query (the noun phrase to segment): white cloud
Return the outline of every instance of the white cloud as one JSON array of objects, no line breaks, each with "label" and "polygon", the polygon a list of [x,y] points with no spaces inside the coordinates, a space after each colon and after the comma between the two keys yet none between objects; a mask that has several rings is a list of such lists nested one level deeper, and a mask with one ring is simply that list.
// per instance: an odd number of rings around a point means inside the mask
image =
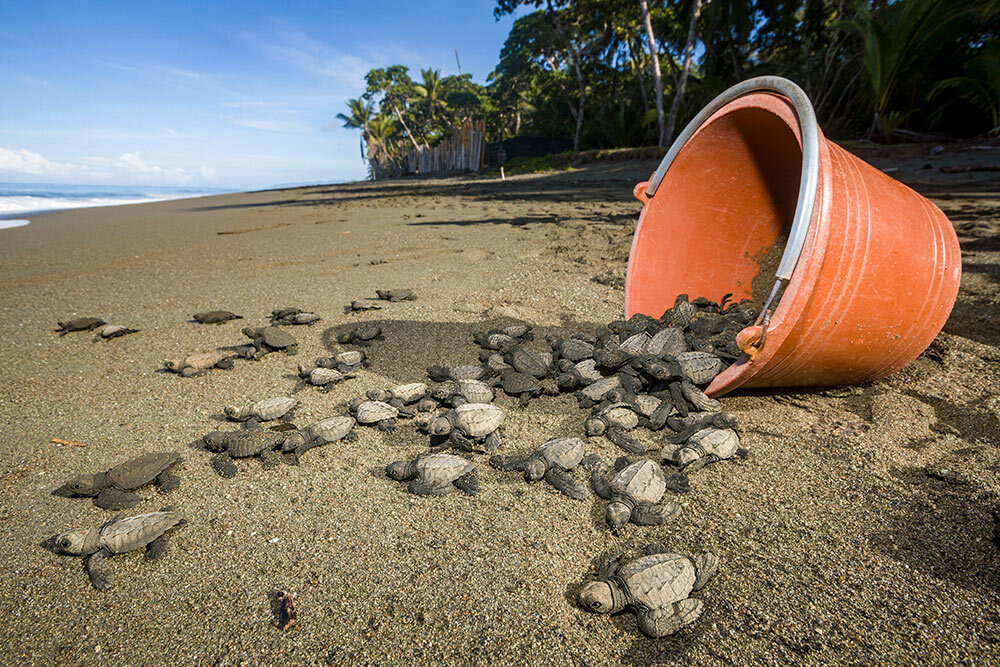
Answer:
[{"label": "white cloud", "polygon": [[166,168],[151,164],[142,159],[139,152],[124,153],[115,157],[99,157],[81,158],[79,163],[55,162],[26,149],[12,149],[0,147],[0,180],[19,180],[27,177],[86,183],[174,185],[216,179],[215,168],[202,166],[193,173],[181,168]]}]

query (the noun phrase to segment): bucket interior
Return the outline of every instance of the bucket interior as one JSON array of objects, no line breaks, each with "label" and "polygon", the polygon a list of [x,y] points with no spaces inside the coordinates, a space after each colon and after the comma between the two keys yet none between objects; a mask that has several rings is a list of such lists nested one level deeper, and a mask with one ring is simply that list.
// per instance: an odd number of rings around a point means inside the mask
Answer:
[{"label": "bucket interior", "polygon": [[626,317],[640,312],[657,318],[674,304],[676,296],[686,292],[692,299],[701,295],[717,302],[728,292],[734,300],[753,299],[760,305],[774,283],[774,277],[794,215],[801,171],[802,153],[797,134],[785,118],[743,99],[720,109],[686,144],[671,165],[654,197],[647,205],[633,240],[626,284]]}]

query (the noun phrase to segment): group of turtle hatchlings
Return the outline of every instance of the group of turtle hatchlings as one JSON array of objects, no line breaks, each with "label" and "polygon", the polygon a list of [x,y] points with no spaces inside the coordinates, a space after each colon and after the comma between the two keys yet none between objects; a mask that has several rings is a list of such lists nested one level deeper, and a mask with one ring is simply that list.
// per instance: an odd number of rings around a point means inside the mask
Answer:
[{"label": "group of turtle hatchlings", "polygon": [[[573,392],[581,408],[590,410],[583,427],[587,437],[604,437],[625,451],[610,468],[577,437],[555,437],[523,455],[493,454],[487,463],[496,470],[522,473],[526,482],[543,480],[570,499],[586,500],[588,487],[573,475],[582,469],[596,495],[607,502],[604,519],[610,528],[658,525],[681,514],[680,504],[663,498],[668,490],[682,494],[691,488],[687,475],[710,463],[745,454],[736,430],[738,420],[700,390],[739,357],[734,335],[755,319],[749,303],[716,303],[683,295],[659,319],[641,315],[610,323],[593,336],[546,337],[547,350],[532,348],[532,326],[519,324],[474,334],[481,351],[478,364],[427,367],[428,380],[372,391],[347,403],[345,412],[299,428],[291,423],[298,400],[291,396],[272,397],[251,404],[225,406],[224,415],[242,428],[210,431],[201,438],[216,472],[225,478],[238,474],[235,460],[257,457],[266,470],[285,460],[296,465],[310,448],[357,438],[356,425],[370,426],[391,433],[400,419],[414,419],[418,429],[429,435],[431,448],[413,459],[390,462],[385,473],[417,495],[445,495],[457,489],[472,496],[481,490],[473,454],[500,450],[504,411],[491,402],[499,391],[517,399],[522,407],[538,396]],[[655,544],[647,547],[646,555],[622,564],[621,559],[601,565],[596,579],[581,588],[577,600],[584,610],[605,614],[633,608],[641,631],[654,638],[672,634],[698,620],[703,604],[689,595],[702,587],[718,568],[719,557],[709,553],[682,556]],[[184,521],[178,511],[171,508],[127,518],[120,516],[96,528],[69,531],[49,538],[42,545],[58,554],[85,556],[92,584],[100,590],[113,586],[114,578],[102,563],[106,557],[146,547],[148,558],[160,557],[166,548],[166,533]],[[98,508],[125,510],[140,501],[134,490],[150,483],[166,494],[180,483],[171,471],[183,458],[175,452],[145,454],[100,473],[77,476],[54,491],[55,495],[92,497]],[[278,349],[294,354],[298,342],[276,324],[312,324],[319,316],[289,308],[273,310],[271,326],[242,329],[252,343],[236,348],[236,354],[203,353],[165,362],[168,369],[190,377],[213,367],[232,367],[232,357],[257,358]],[[349,350],[299,365],[297,391],[308,385],[328,388],[352,377],[368,363],[364,351]],[[362,323],[337,338],[343,344],[366,345],[383,337],[379,327]],[[59,323],[61,332],[97,329],[105,323],[96,317]],[[660,445],[651,448],[632,433],[639,428],[668,431]],[[241,318],[225,310],[194,314],[196,322],[218,323]],[[380,300],[394,301],[417,298],[408,290],[378,291]]]}]

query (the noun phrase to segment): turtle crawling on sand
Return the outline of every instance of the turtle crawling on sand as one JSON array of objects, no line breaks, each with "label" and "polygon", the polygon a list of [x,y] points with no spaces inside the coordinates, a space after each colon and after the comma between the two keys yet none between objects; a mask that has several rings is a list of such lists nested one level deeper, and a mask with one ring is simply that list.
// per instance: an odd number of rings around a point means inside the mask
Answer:
[{"label": "turtle crawling on sand", "polygon": [[163,364],[166,369],[179,374],[184,377],[192,377],[200,375],[212,368],[217,368],[229,370],[235,366],[232,354],[222,351],[209,351],[189,355],[185,357],[165,360]]},{"label": "turtle crawling on sand", "polygon": [[258,359],[269,353],[282,350],[291,355],[297,354],[298,348],[297,340],[289,333],[275,326],[268,326],[258,328],[248,327],[242,328],[242,333],[251,339],[251,343],[253,350],[252,358]]},{"label": "turtle crawling on sand", "polygon": [[347,372],[343,372],[331,368],[315,367],[311,367],[307,365],[300,365],[298,370],[301,380],[292,391],[292,393],[297,393],[307,384],[323,388],[323,391],[329,391],[337,384],[345,380],[356,377],[355,373]]},{"label": "turtle crawling on sand", "polygon": [[343,308],[346,315],[347,314],[368,310],[379,310],[383,308],[383,306],[379,301],[381,300],[369,299],[358,299]]},{"label": "turtle crawling on sand", "polygon": [[387,476],[398,481],[409,481],[408,489],[412,493],[419,495],[443,495],[449,493],[456,487],[470,495],[476,495],[479,490],[479,480],[474,475],[475,465],[463,458],[451,454],[436,453],[422,455],[410,461],[400,460],[389,464],[386,469]]},{"label": "turtle crawling on sand", "polygon": [[179,478],[169,471],[184,459],[176,452],[161,452],[146,454],[117,465],[103,472],[78,476],[70,480],[54,491],[53,494],[64,497],[93,497],[95,505],[104,509],[117,510],[130,508],[139,502],[139,496],[127,492],[154,482],[159,488],[160,493],[168,493],[179,486]]},{"label": "turtle crawling on sand", "polygon": [[697,621],[702,612],[703,602],[690,597],[691,592],[700,590],[716,571],[719,563],[719,556],[706,552],[691,556],[668,552],[662,545],[654,544],[647,547],[646,555],[621,565],[621,557],[604,564],[598,573],[598,581],[588,583],[579,591],[578,600],[580,606],[589,612],[613,614],[629,607],[636,612],[639,629],[650,638],[659,638],[673,634]]},{"label": "turtle crawling on sand", "polygon": [[57,322],[59,335],[63,336],[70,332],[93,330],[107,323],[103,320],[95,317],[85,317],[70,320]]},{"label": "turtle crawling on sand", "polygon": [[349,373],[357,370],[368,363],[364,352],[359,350],[351,350],[338,353],[329,357],[319,357],[315,359],[315,365],[319,367],[338,370],[343,373]]},{"label": "turtle crawling on sand", "polygon": [[81,556],[87,557],[87,569],[92,585],[99,590],[107,590],[115,585],[115,575],[104,566],[104,560],[110,556],[146,548],[147,559],[154,560],[163,555],[167,547],[166,532],[185,521],[177,511],[168,507],[160,511],[129,517],[118,516],[98,527],[73,530],[52,536],[40,545],[58,555]]},{"label": "turtle crawling on sand", "polygon": [[740,450],[740,438],[733,429],[705,428],[694,433],[683,443],[669,443],[665,445],[661,453],[661,457],[664,462],[673,464],[678,466],[686,473],[695,471],[711,463],[730,458]]},{"label": "turtle crawling on sand", "polygon": [[422,382],[416,382],[397,386],[389,390],[381,389],[375,389],[369,390],[366,394],[368,398],[374,401],[380,401],[398,408],[403,408],[424,398],[428,390],[427,384]]},{"label": "turtle crawling on sand", "polygon": [[341,344],[352,344],[364,346],[370,345],[370,341],[374,340],[385,341],[381,327],[374,325],[360,325],[337,335],[337,342]]},{"label": "turtle crawling on sand", "polygon": [[638,525],[658,525],[680,514],[682,506],[673,502],[659,503],[667,487],[665,477],[659,466],[648,459],[644,459],[626,466],[609,479],[600,458],[593,453],[584,457],[582,464],[591,471],[591,483],[597,495],[610,501],[605,514],[606,521],[611,528],[616,529],[630,521]]},{"label": "turtle crawling on sand", "polygon": [[391,302],[412,301],[417,299],[417,295],[410,289],[391,289],[389,290],[376,290],[376,292],[378,299]]},{"label": "turtle crawling on sand", "polygon": [[385,432],[393,432],[398,417],[413,417],[414,413],[380,401],[367,400],[363,398],[356,398],[349,403],[348,408],[359,424],[372,425]]},{"label": "turtle crawling on sand", "polygon": [[270,320],[272,325],[311,325],[321,320],[321,317],[315,313],[306,311],[296,308],[273,309]]},{"label": "turtle crawling on sand", "polygon": [[243,317],[227,310],[213,310],[194,314],[192,318],[199,323],[208,324],[218,324],[237,319],[243,319]]},{"label": "turtle crawling on sand", "polygon": [[493,404],[473,403],[466,403],[448,411],[426,423],[425,428],[434,436],[442,437],[446,436],[453,445],[468,451],[475,451],[474,443],[482,442],[489,451],[497,450],[501,443],[499,428],[505,416],[503,410]]},{"label": "turtle crawling on sand", "polygon": [[285,436],[276,431],[257,428],[232,431],[212,431],[203,436],[203,442],[208,450],[218,454],[212,460],[213,467],[220,476],[227,478],[234,477],[238,470],[231,459],[259,457],[263,468],[270,469],[280,464],[280,454],[273,450],[285,440]]},{"label": "turtle crawling on sand", "polygon": [[140,330],[126,327],[122,325],[107,325],[102,327],[98,333],[94,338],[94,342],[101,340],[107,340],[130,334],[139,332]]},{"label": "turtle crawling on sand", "polygon": [[320,420],[287,436],[284,440],[281,449],[283,453],[294,453],[296,464],[306,451],[315,447],[342,440],[350,442],[357,438],[357,434],[354,430],[355,420],[349,416],[336,416]]},{"label": "turtle crawling on sand", "polygon": [[252,404],[243,406],[231,405],[225,407],[224,412],[228,419],[241,422],[250,420],[261,421],[269,421],[280,419],[287,422],[293,418],[292,410],[298,405],[298,401],[293,397],[284,396],[264,399]]},{"label": "turtle crawling on sand", "polygon": [[571,498],[583,501],[586,497],[585,488],[568,473],[582,461],[585,454],[584,443],[580,438],[570,437],[561,437],[549,440],[535,450],[529,458],[507,457],[496,455],[490,458],[489,464],[496,469],[506,471],[522,471],[527,482],[535,481],[543,478],[556,489]]}]

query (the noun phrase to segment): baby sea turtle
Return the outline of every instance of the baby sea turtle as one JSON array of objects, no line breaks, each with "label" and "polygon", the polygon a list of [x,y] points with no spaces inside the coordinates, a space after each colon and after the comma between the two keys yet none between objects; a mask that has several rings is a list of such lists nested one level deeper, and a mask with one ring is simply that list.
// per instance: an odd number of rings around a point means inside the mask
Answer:
[{"label": "baby sea turtle", "polygon": [[667,487],[665,477],[659,466],[648,459],[644,459],[628,465],[608,479],[603,463],[597,455],[589,454],[581,463],[591,471],[591,483],[598,496],[611,501],[606,509],[605,518],[610,528],[617,528],[630,521],[638,525],[656,525],[664,523],[667,519],[679,515],[682,507],[674,502],[659,503]]},{"label": "baby sea turtle", "polygon": [[591,408],[597,403],[603,400],[611,392],[622,387],[622,383],[620,375],[611,375],[591,383],[582,387],[576,394],[579,406],[584,409]]},{"label": "baby sea turtle", "polygon": [[235,421],[246,421],[250,420],[263,421],[269,421],[280,419],[287,422],[291,420],[294,415],[291,411],[299,404],[295,398],[287,396],[263,399],[252,404],[243,406],[231,405],[225,407],[224,411],[228,419]]},{"label": "baby sea turtle", "polygon": [[735,431],[731,429],[705,428],[694,433],[682,444],[666,444],[661,453],[661,459],[666,463],[671,463],[680,467],[683,472],[687,473],[692,472],[714,462],[731,458],[740,448],[740,442],[739,437]]},{"label": "baby sea turtle", "polygon": [[717,356],[707,352],[691,351],[679,354],[676,358],[687,378],[697,385],[703,385],[712,381],[723,369],[726,364]]},{"label": "baby sea turtle", "polygon": [[673,415],[667,419],[667,426],[675,432],[664,436],[664,441],[668,444],[678,444],[686,442],[693,435],[704,428],[735,429],[738,425],[738,420],[734,414],[727,412],[693,412],[685,416]]},{"label": "baby sea turtle", "polygon": [[59,335],[63,336],[70,332],[93,330],[106,324],[104,320],[94,317],[84,317],[70,320],[57,322]]},{"label": "baby sea turtle", "polygon": [[501,327],[497,329],[500,333],[522,341],[523,342],[533,340],[534,337],[532,332],[533,326],[526,324],[514,324]]},{"label": "baby sea turtle", "polygon": [[329,357],[317,357],[314,364],[319,367],[333,369],[337,370],[343,373],[348,373],[356,371],[367,363],[366,355],[363,351],[357,350],[352,350],[339,353]]},{"label": "baby sea turtle", "polygon": [[195,313],[192,317],[197,322],[205,324],[218,324],[237,319],[243,319],[243,317],[227,310],[214,310],[199,313]]},{"label": "baby sea turtle", "polygon": [[108,340],[114,338],[139,332],[141,330],[129,328],[121,325],[107,325],[102,327],[98,333],[93,339],[95,342],[99,340]]},{"label": "baby sea turtle", "polygon": [[484,333],[478,332],[473,334],[473,339],[475,343],[485,350],[505,352],[517,343],[516,339],[497,330],[490,330]]},{"label": "baby sea turtle", "polygon": [[270,321],[274,325],[311,325],[321,320],[321,317],[315,313],[306,311],[296,308],[273,309]]},{"label": "baby sea turtle", "polygon": [[94,504],[104,509],[115,510],[130,508],[139,502],[139,496],[128,492],[154,482],[159,488],[160,493],[168,493],[179,486],[179,478],[169,471],[183,460],[178,452],[160,452],[143,455],[117,465],[103,472],[78,476],[55,490],[52,494],[64,497],[85,496],[94,498]]},{"label": "baby sea turtle", "polygon": [[377,389],[369,390],[366,394],[368,398],[374,401],[381,401],[398,408],[414,403],[425,397],[428,391],[427,383],[419,382],[400,385],[392,389],[387,390]]},{"label": "baby sea turtle", "polygon": [[432,385],[427,391],[426,395],[445,405],[456,407],[468,403],[491,403],[495,397],[493,389],[486,383],[480,380],[463,379],[458,381],[449,380]]},{"label": "baby sea turtle", "polygon": [[650,638],[664,637],[673,634],[697,621],[702,612],[703,602],[690,596],[691,592],[700,590],[716,571],[719,563],[717,555],[706,552],[691,556],[668,552],[662,545],[649,545],[646,555],[620,566],[621,557],[603,565],[598,574],[598,580],[587,584],[579,591],[578,602],[582,608],[590,612],[612,614],[629,607],[636,612],[639,629]]},{"label": "baby sea turtle", "polygon": [[345,313],[349,313],[370,310],[379,310],[383,308],[383,305],[378,300],[370,299],[357,299],[344,308]]},{"label": "baby sea turtle", "polygon": [[595,351],[594,345],[584,340],[576,338],[566,338],[566,339],[549,336],[547,339],[554,353],[558,358],[565,359],[575,363],[592,358]]},{"label": "baby sea turtle", "polygon": [[682,330],[671,327],[666,327],[654,334],[646,346],[646,352],[662,358],[664,355],[675,357],[687,349],[686,343]]},{"label": "baby sea turtle", "polygon": [[535,450],[529,458],[507,457],[495,455],[488,461],[493,468],[506,471],[523,471],[526,482],[531,482],[543,478],[559,491],[573,499],[582,500],[586,498],[585,488],[568,473],[581,462],[585,454],[584,443],[580,438],[568,437],[560,437],[548,441]]},{"label": "baby sea turtle", "polygon": [[356,440],[358,434],[354,430],[355,420],[348,416],[336,416],[320,420],[287,436],[282,444],[282,452],[294,454],[296,463],[306,451],[315,447],[338,441],[342,439],[348,442]]},{"label": "baby sea turtle", "polygon": [[291,392],[296,393],[302,389],[306,384],[323,388],[324,391],[329,391],[337,384],[345,380],[356,377],[355,373],[347,372],[343,372],[331,368],[315,367],[311,367],[307,365],[300,365],[298,370],[301,380]]},{"label": "baby sea turtle", "polygon": [[374,325],[369,325],[360,325],[337,335],[337,341],[341,344],[354,344],[364,346],[368,346],[372,340],[385,341],[381,327]]},{"label": "baby sea turtle", "polygon": [[551,353],[541,353],[522,346],[516,346],[508,351],[504,356],[504,361],[519,372],[527,374],[537,378],[542,378],[550,375],[554,367]]},{"label": "baby sea turtle", "polygon": [[449,380],[459,381],[462,380],[477,380],[482,379],[485,375],[485,371],[482,366],[469,364],[470,365],[458,365],[450,367],[435,365],[427,367],[426,371],[430,379],[436,382],[443,382]]},{"label": "baby sea turtle", "polygon": [[227,478],[234,477],[238,470],[231,459],[259,457],[263,469],[270,469],[280,464],[280,454],[273,450],[284,442],[285,436],[278,432],[271,430],[257,429],[251,430],[244,429],[233,431],[213,431],[202,437],[207,450],[218,453],[212,460],[213,467],[220,476]]},{"label": "baby sea turtle", "polygon": [[474,443],[483,442],[487,450],[495,450],[501,445],[501,438],[498,430],[505,416],[503,410],[493,404],[475,403],[468,403],[452,409],[429,422],[429,431],[432,435],[440,437],[446,436],[454,445],[466,450],[474,451]]},{"label": "baby sea turtle", "polygon": [[280,350],[284,350],[289,355],[297,354],[298,341],[289,333],[275,326],[269,326],[260,328],[246,327],[242,329],[242,333],[251,339],[254,350],[253,358],[258,359],[268,353]]},{"label": "baby sea turtle", "polygon": [[396,481],[409,481],[408,489],[412,493],[419,495],[443,495],[449,493],[456,487],[470,495],[476,495],[479,490],[479,481],[474,475],[476,468],[471,462],[458,456],[440,453],[422,455],[411,461],[402,460],[391,463],[386,469],[387,475]]},{"label": "baby sea turtle", "polygon": [[393,432],[397,417],[413,417],[414,413],[396,407],[385,402],[368,400],[356,398],[349,405],[349,411],[355,418],[359,424],[372,425],[385,432]]},{"label": "baby sea turtle", "polygon": [[381,300],[392,302],[409,301],[417,300],[417,296],[411,289],[391,289],[389,290],[376,290],[377,297]]},{"label": "baby sea turtle", "polygon": [[209,351],[190,355],[181,358],[164,360],[163,364],[166,369],[179,374],[184,377],[191,377],[200,375],[212,368],[218,368],[228,370],[233,368],[235,364],[232,355],[223,351]]},{"label": "baby sea turtle", "polygon": [[52,536],[42,543],[43,547],[59,555],[82,556],[87,557],[87,569],[92,585],[99,590],[105,590],[114,586],[116,576],[104,566],[104,560],[113,555],[137,550],[146,547],[147,559],[152,560],[161,557],[167,548],[166,532],[185,521],[181,515],[170,507],[160,511],[129,517],[118,516],[98,527],[73,530]]},{"label": "baby sea turtle", "polygon": [[645,446],[626,432],[639,426],[640,417],[634,404],[619,402],[614,402],[594,412],[585,422],[585,431],[588,436],[603,435],[613,442],[627,451],[634,453],[645,453]]},{"label": "baby sea turtle", "polygon": [[569,367],[557,376],[556,380],[559,388],[565,391],[569,391],[574,389],[592,384],[596,382],[604,377],[600,371],[596,369],[596,362],[591,358],[579,362]]},{"label": "baby sea turtle", "polygon": [[531,375],[519,372],[512,369],[501,373],[500,380],[501,387],[508,396],[514,397],[518,397],[522,408],[527,406],[532,398],[539,396],[543,393],[542,383],[537,379]]}]

